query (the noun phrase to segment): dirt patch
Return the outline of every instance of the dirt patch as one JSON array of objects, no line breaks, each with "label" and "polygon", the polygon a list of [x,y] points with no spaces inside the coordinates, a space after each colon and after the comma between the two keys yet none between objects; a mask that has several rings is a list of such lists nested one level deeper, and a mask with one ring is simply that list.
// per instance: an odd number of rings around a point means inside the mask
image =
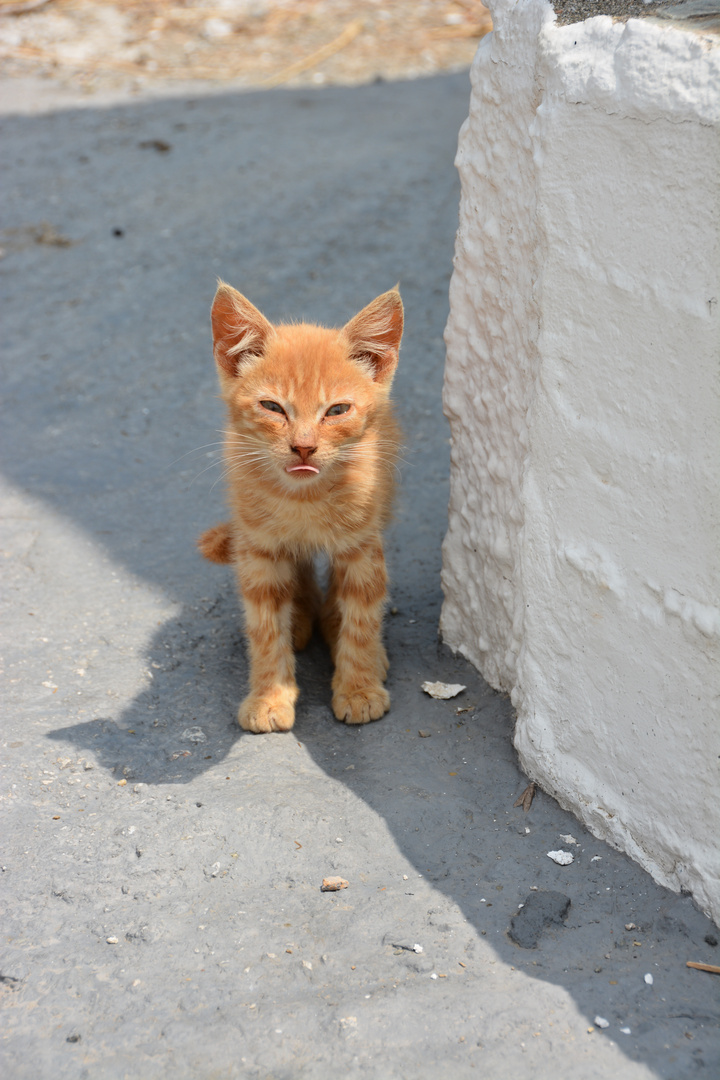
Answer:
[{"label": "dirt patch", "polygon": [[0,59],[5,75],[40,75],[88,90],[133,83],[139,88],[150,82],[209,80],[247,86],[357,84],[380,79],[394,80],[462,69],[470,64],[480,39],[493,27],[488,10],[476,0],[195,0],[51,0],[13,15],[23,4],[0,2]]}]

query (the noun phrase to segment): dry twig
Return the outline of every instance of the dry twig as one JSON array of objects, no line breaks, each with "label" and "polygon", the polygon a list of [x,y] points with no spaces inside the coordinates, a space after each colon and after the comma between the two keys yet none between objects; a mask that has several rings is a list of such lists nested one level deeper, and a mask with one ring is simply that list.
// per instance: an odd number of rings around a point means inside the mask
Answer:
[{"label": "dry twig", "polygon": [[0,14],[7,15],[11,15],[22,14],[41,7],[51,2],[51,0],[0,0]]},{"label": "dry twig", "polygon": [[430,32],[433,38],[447,39],[469,37],[474,37],[481,38],[494,29],[491,18],[488,12],[488,17],[480,23],[469,23],[447,26],[434,29]]},{"label": "dry twig", "polygon": [[290,65],[274,75],[263,81],[260,85],[267,87],[279,85],[319,64],[343,49],[361,33],[364,27],[363,21],[358,19],[348,24],[340,35],[323,47],[310,54],[302,60]]}]

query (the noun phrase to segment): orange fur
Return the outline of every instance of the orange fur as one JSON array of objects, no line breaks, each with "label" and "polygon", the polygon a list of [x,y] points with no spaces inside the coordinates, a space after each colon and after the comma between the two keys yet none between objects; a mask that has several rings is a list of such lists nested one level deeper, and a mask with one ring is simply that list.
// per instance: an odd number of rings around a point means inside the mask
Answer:
[{"label": "orange fur", "polygon": [[[336,718],[354,724],[380,718],[389,709],[390,699],[383,685],[389,664],[381,639],[387,581],[381,535],[391,510],[399,437],[389,398],[403,327],[403,309],[398,289],[382,294],[340,330],[305,324],[274,326],[241,294],[221,281],[212,306],[213,341],[221,391],[229,412],[225,449],[231,521],[206,531],[198,542],[203,555],[216,562],[233,562],[244,609],[250,661],[250,691],[238,710],[240,726],[255,733],[291,729],[297,692],[294,652],[307,644],[317,617],[335,662],[332,703]],[[330,585],[324,601],[313,574],[313,557],[323,551],[331,558]]]}]

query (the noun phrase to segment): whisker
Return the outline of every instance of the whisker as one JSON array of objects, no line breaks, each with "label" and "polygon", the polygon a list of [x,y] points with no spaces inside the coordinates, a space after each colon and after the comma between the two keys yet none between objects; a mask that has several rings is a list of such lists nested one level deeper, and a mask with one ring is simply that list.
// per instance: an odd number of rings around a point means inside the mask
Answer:
[{"label": "whisker", "polygon": [[181,455],[172,461],[166,464],[165,468],[170,468],[189,455],[214,447],[222,447],[222,441],[218,441],[194,448]]}]

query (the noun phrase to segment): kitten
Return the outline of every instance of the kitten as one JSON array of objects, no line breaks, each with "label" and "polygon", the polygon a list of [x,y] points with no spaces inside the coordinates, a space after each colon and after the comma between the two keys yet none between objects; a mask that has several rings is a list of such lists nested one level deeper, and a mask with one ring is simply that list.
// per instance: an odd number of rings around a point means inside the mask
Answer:
[{"label": "kitten", "polygon": [[[297,695],[294,652],[308,644],[316,617],[331,650],[334,666],[332,706],[336,719],[357,725],[383,717],[391,702],[383,684],[389,664],[381,638],[387,579],[381,534],[390,512],[400,437],[389,399],[403,328],[403,307],[398,288],[380,295],[340,330],[305,324],[273,325],[240,293],[221,281],[212,306],[213,343],[222,396],[229,410],[225,449],[231,520],[207,531],[198,540],[200,551],[213,562],[233,562],[244,609],[250,661],[250,691],[239,707],[239,726],[256,733],[291,729]],[[314,577],[313,557],[323,551],[331,558],[330,584],[324,599]]]}]

